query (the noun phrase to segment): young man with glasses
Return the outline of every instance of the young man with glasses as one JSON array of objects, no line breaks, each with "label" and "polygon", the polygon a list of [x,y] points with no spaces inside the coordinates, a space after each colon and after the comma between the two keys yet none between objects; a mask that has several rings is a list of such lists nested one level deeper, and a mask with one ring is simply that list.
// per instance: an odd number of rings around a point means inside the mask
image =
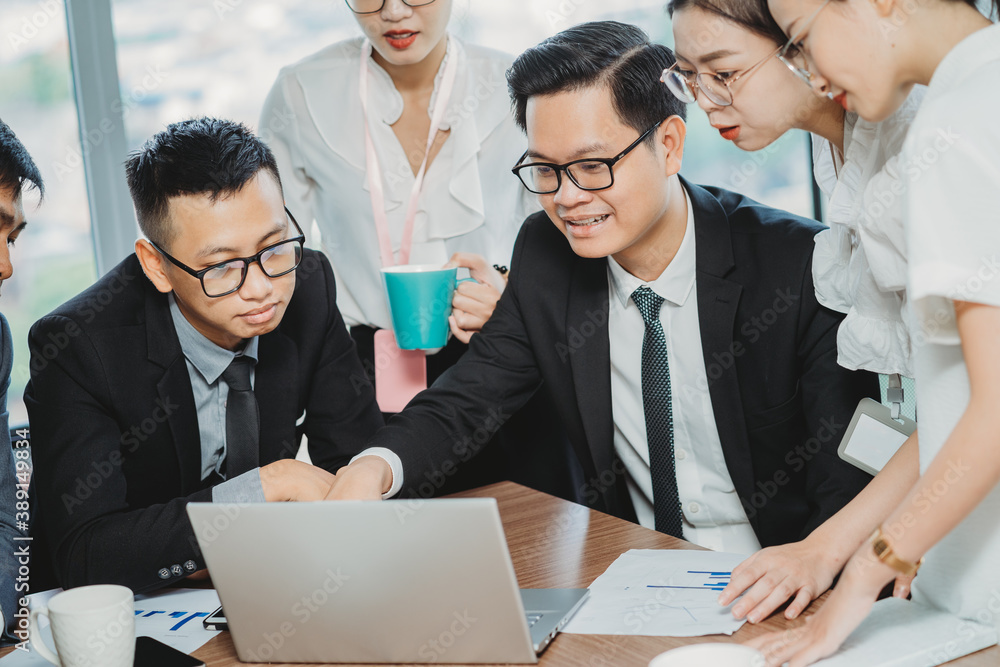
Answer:
[{"label": "young man with glasses", "polygon": [[[319,500],[327,494],[337,469],[349,462],[383,421],[337,306],[332,269],[323,255],[303,248],[303,231],[284,207],[277,166],[269,149],[242,125],[211,118],[172,124],[131,155],[125,167],[143,238],[135,243],[135,252],[91,287],[35,324],[30,332],[31,378],[25,396],[32,427],[37,509],[35,553],[50,553],[58,586],[68,587],[100,582],[125,584],[136,592],[149,591],[199,572],[204,566],[184,507],[194,501],[237,502]],[[314,466],[294,460],[304,432]]]},{"label": "young man with glasses", "polygon": [[801,538],[851,499],[870,478],[837,458],[836,449],[858,401],[879,391],[874,375],[850,372],[836,365],[836,335],[841,316],[816,304],[809,265],[818,224],[759,204],[732,192],[690,184],[679,176],[685,141],[684,106],[658,80],[674,56],[635,27],[606,21],[571,28],[520,55],[507,76],[518,124],[527,131],[529,150],[513,170],[528,189],[537,193],[544,212],[527,219],[516,244],[509,285],[494,315],[456,367],[388,423],[372,443],[396,452],[397,462],[364,455],[339,474],[329,498],[376,498],[383,493],[428,496],[438,481],[459,466],[471,443],[481,442],[495,424],[490,416],[512,414],[537,390],[550,392],[572,442],[587,483],[577,490],[582,501],[598,509],[714,549],[744,553]]}]

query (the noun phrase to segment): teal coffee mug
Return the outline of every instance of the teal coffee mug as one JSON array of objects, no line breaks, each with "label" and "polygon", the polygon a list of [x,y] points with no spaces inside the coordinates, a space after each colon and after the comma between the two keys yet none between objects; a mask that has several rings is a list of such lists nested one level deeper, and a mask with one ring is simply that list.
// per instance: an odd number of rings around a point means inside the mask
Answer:
[{"label": "teal coffee mug", "polygon": [[448,319],[452,311],[452,300],[457,283],[457,268],[444,268],[434,265],[405,265],[381,269],[393,327],[398,347],[403,350],[434,350],[446,346],[449,330]]}]

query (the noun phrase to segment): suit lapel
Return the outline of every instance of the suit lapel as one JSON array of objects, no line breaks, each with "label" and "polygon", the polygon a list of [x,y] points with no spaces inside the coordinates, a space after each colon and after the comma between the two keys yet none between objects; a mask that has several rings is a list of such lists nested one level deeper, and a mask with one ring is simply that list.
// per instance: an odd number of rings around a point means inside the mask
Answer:
[{"label": "suit lapel", "polygon": [[596,474],[611,469],[614,457],[613,444],[613,423],[610,366],[610,349],[608,319],[609,303],[609,292],[606,259],[578,259],[575,264],[567,311],[566,334],[575,391],[583,425]]},{"label": "suit lapel", "polygon": [[298,359],[293,342],[281,332],[280,328],[259,338],[258,361],[255,367],[254,392],[257,398],[260,417],[260,465],[265,465],[281,458],[294,457],[298,450],[298,439],[294,428],[298,415],[297,405],[298,391],[297,381],[299,376]]},{"label": "suit lapel", "polygon": [[737,493],[743,498],[749,498],[753,491],[754,477],[733,346],[737,311],[742,293],[742,285],[725,278],[735,266],[732,247],[732,238],[727,215],[720,203],[707,190],[681,180],[688,191],[694,208],[696,239],[696,258],[698,311],[704,359],[715,420],[728,469]]},{"label": "suit lapel", "polygon": [[166,296],[158,292],[150,285],[146,285],[147,292],[145,306],[148,360],[165,370],[157,383],[157,392],[161,405],[178,406],[180,408],[168,410],[167,421],[169,425],[181,472],[182,494],[187,495],[201,489],[201,448],[195,403],[189,374],[169,310],[169,305]]}]

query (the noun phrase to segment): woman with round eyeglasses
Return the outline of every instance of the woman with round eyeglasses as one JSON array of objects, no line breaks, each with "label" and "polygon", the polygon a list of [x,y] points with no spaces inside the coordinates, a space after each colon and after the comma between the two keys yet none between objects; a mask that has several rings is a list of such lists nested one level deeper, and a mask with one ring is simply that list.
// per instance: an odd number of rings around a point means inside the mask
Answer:
[{"label": "woman with round eyeglasses", "polygon": [[[258,130],[277,156],[287,206],[307,230],[314,220],[336,275],[339,307],[358,346],[358,352],[379,390],[379,378],[399,377],[383,371],[403,358],[384,338],[392,327],[380,271],[383,267],[404,264],[466,267],[474,280],[460,283],[453,299],[450,323],[453,336],[444,350],[426,356],[427,382],[432,382],[459,359],[471,337],[488,321],[507,283],[504,275],[523,219],[539,209],[536,196],[524,190],[509,170],[527,143],[511,117],[504,72],[514,60],[507,54],[464,42],[448,32],[453,0],[343,0],[363,35],[331,45],[281,71],[265,103]],[[490,479],[488,454],[460,467],[464,478]],[[540,473],[538,482],[530,475],[519,479],[553,492],[570,493]],[[501,432],[501,436],[530,419],[531,406]],[[395,396],[397,405],[379,401],[385,413],[395,412],[406,401]]]},{"label": "woman with round eyeglasses", "polygon": [[[997,192],[1000,188],[1000,138],[995,109],[1000,100],[1000,26],[990,20],[1000,12],[1000,1],[987,2],[992,14],[984,17],[974,0],[924,0],[920,2],[840,0],[771,0],[769,7],[778,25],[797,43],[819,92],[841,99],[847,107],[873,123],[892,115],[916,85],[927,85],[926,96],[909,129],[898,167],[907,175],[898,194],[903,203],[908,268],[906,290],[911,309],[909,326],[917,345],[915,365],[921,421],[919,441],[908,442],[859,497],[818,529],[832,538],[801,555],[846,563],[836,589],[807,626],[792,634],[761,636],[754,644],[767,654],[768,664],[801,667],[833,653],[869,613],[882,587],[900,572],[919,572],[913,583],[913,603],[935,608],[1000,631],[1000,609],[996,605],[1000,582],[1000,412],[1000,348],[997,337],[1000,326],[1000,228],[997,217]],[[975,636],[974,624],[960,624],[957,639]]]},{"label": "woman with round eyeglasses", "polygon": [[700,105],[723,137],[748,152],[763,149],[791,129],[804,129],[812,134],[816,180],[828,198],[828,229],[817,235],[812,277],[820,304],[846,314],[838,334],[838,362],[847,368],[912,377],[911,343],[902,317],[905,310],[905,260],[898,198],[876,197],[898,181],[897,156],[923,91],[915,91],[903,108],[883,123],[869,123],[846,111],[837,99],[817,96],[812,88],[825,84],[811,75],[794,41],[788,41],[770,15],[765,0],[673,0],[667,5],[672,17],[677,63],[662,75],[664,83],[680,100]]}]

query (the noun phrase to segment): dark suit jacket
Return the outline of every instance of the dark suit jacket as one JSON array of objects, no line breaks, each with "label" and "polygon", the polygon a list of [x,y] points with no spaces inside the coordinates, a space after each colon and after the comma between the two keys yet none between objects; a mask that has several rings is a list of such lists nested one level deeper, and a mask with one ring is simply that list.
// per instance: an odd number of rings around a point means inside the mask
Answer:
[{"label": "dark suit jacket", "polygon": [[[197,416],[188,371],[171,318],[166,296],[153,289],[134,254],[76,297],[36,323],[30,331],[31,379],[25,393],[31,427],[38,516],[32,528],[49,547],[59,585],[67,587],[99,583],[122,583],[138,593],[166,585],[204,565],[185,510],[187,502],[210,501],[212,492],[201,480],[201,453]],[[326,257],[308,249],[297,272],[295,292],[277,329],[260,337],[254,387],[260,411],[260,465],[295,456],[304,431],[313,463],[333,472],[348,462],[383,423],[371,388],[335,302],[334,276]]]},{"label": "dark suit jacket", "polygon": [[[877,377],[869,373],[847,371],[837,365],[836,332],[842,316],[817,304],[811,276],[813,237],[822,228],[818,223],[761,205],[736,193],[686,184],[695,210],[697,294],[703,353],[716,422],[729,472],[760,542],[766,546],[799,540],[855,496],[871,478],[838,458],[835,450],[860,398],[878,396]],[[541,386],[550,393],[588,481],[578,491],[583,501],[596,508],[635,521],[620,462],[614,453],[608,319],[609,293],[607,260],[579,258],[543,212],[526,220],[515,246],[510,282],[495,312],[461,361],[391,421],[370,444],[392,448],[403,459],[405,494],[427,496]]]}]

